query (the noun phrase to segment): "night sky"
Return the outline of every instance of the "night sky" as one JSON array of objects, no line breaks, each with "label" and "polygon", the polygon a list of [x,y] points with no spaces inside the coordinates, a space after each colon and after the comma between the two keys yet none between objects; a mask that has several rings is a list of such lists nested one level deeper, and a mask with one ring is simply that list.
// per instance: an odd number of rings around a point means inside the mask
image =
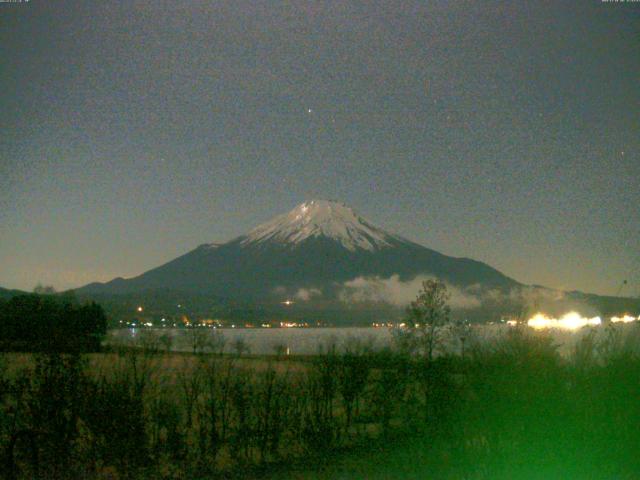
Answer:
[{"label": "night sky", "polygon": [[21,3],[0,3],[0,286],[31,290],[38,281],[62,289],[141,273],[205,243],[226,241],[308,199],[340,199],[377,225],[446,254],[482,260],[521,282],[607,294],[616,293],[624,278],[630,281],[625,294],[640,293],[640,3],[562,2],[305,2],[55,1],[33,0]]}]

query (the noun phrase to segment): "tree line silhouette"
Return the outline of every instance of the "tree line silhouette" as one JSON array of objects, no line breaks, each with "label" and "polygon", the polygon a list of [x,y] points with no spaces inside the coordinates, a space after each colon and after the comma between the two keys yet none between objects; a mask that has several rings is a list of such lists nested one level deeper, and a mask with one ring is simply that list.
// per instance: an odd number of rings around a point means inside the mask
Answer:
[{"label": "tree line silhouette", "polygon": [[56,351],[61,352],[84,352],[99,351],[103,337],[106,333],[107,319],[101,306],[95,303],[79,305],[70,298],[57,296],[48,292],[44,294],[28,294],[15,296],[7,301],[0,300],[0,349],[36,352]]}]

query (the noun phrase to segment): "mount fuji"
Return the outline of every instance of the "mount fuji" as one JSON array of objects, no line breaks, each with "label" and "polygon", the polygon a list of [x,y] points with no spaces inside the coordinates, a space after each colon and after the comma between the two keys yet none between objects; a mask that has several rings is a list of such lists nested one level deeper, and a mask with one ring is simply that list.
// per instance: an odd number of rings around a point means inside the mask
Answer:
[{"label": "mount fuji", "polygon": [[106,305],[114,316],[125,315],[141,302],[153,307],[158,315],[186,313],[178,304],[189,303],[191,314],[242,319],[302,318],[306,320],[331,321],[337,324],[362,323],[397,317],[418,292],[422,279],[436,276],[449,284],[451,295],[450,304],[456,317],[478,321],[495,319],[503,315],[522,315],[526,310],[564,313],[571,310],[601,314],[619,314],[640,309],[640,299],[601,296],[574,291],[568,292],[522,284],[484,263],[470,259],[447,256],[377,227],[342,203],[323,200],[313,200],[299,205],[289,212],[279,216],[226,243],[204,244],[169,262],[129,279],[117,278],[105,283],[92,283],[75,290],[79,297],[96,300]]},{"label": "mount fuji", "polygon": [[323,200],[313,200],[297,206],[289,212],[278,216],[243,235],[223,244],[204,244],[165,264],[129,279],[117,278],[106,283],[93,283],[79,289],[78,293],[122,294],[156,290],[212,295],[222,298],[256,302],[278,302],[297,293],[307,300],[312,296],[317,301],[331,301],[337,299],[345,285],[356,280],[369,278],[382,279],[393,278],[405,283],[421,275],[439,277],[455,287],[507,290],[520,284],[484,263],[466,258],[455,258],[439,253],[375,226],[342,203]]}]

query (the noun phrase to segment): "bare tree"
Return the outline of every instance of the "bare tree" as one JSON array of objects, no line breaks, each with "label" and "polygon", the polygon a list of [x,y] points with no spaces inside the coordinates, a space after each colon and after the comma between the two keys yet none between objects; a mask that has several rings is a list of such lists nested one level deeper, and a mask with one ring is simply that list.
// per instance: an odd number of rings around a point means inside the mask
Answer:
[{"label": "bare tree", "polygon": [[202,376],[198,365],[194,366],[191,358],[184,357],[182,368],[178,369],[177,378],[182,391],[182,396],[185,403],[186,423],[187,431],[192,428],[194,412],[203,389],[203,385]]},{"label": "bare tree", "polygon": [[173,342],[173,338],[168,334],[164,334],[159,337],[159,343],[161,344],[164,349],[166,353],[170,353]]},{"label": "bare tree", "polygon": [[143,329],[136,340],[136,346],[140,349],[147,354],[155,355],[160,351],[160,347],[162,343],[161,339],[157,332],[153,330]]},{"label": "bare tree", "polygon": [[238,337],[234,340],[233,344],[233,348],[238,357],[240,357],[244,354],[248,354],[250,351],[250,347],[242,338]]},{"label": "bare tree", "polygon": [[216,329],[214,329],[209,336],[208,340],[207,347],[211,352],[217,355],[222,355],[226,344],[226,339],[223,333]]},{"label": "bare tree", "polygon": [[277,358],[280,359],[285,356],[287,351],[287,347],[285,344],[281,343],[277,343],[272,346],[272,348]]},{"label": "bare tree", "polygon": [[34,287],[33,292],[40,295],[52,295],[56,293],[55,287],[51,286],[44,286],[40,283],[39,283]]},{"label": "bare tree", "polygon": [[454,351],[457,350],[463,359],[465,356],[465,348],[474,341],[473,333],[471,326],[467,320],[461,320],[450,322],[449,329],[449,340]]},{"label": "bare tree", "polygon": [[208,332],[206,328],[198,327],[194,325],[187,328],[185,332],[189,346],[191,347],[193,354],[198,354],[203,352],[207,346],[208,340]]},{"label": "bare tree", "polygon": [[450,323],[450,308],[447,303],[450,297],[445,283],[438,279],[430,279],[422,282],[422,288],[417,297],[410,305],[407,310],[406,323],[409,329],[411,339],[415,342],[417,350],[423,354],[428,361],[432,360],[435,352],[441,347],[442,339],[442,328]]}]

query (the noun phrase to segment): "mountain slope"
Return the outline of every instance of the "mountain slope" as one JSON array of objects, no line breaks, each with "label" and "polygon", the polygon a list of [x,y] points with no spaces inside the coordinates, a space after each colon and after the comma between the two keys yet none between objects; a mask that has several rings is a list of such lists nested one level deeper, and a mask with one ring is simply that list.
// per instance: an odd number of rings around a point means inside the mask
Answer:
[{"label": "mountain slope", "polygon": [[359,277],[374,277],[387,278],[397,274],[401,280],[408,280],[420,275],[437,276],[459,287],[479,286],[484,289],[507,289],[520,284],[485,264],[470,259],[449,257],[378,228],[341,203],[314,200],[300,205],[291,211],[253,229],[249,233],[224,244],[204,244],[180,257],[131,279],[115,279],[104,284],[93,283],[78,290],[83,293],[127,293],[156,289],[167,289],[195,293],[205,293],[234,299],[274,300],[281,291],[305,289],[314,289],[322,292],[325,298],[334,298],[343,283]]}]

